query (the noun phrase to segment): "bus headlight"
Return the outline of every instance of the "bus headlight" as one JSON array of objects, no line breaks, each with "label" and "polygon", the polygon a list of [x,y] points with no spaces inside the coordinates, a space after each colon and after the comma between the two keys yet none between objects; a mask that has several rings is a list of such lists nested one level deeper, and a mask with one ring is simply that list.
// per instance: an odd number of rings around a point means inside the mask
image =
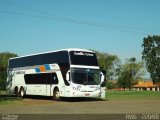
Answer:
[{"label": "bus headlight", "polygon": [[80,89],[76,87],[72,87],[73,90],[80,91]]},{"label": "bus headlight", "polygon": [[75,87],[72,87],[74,91],[75,90],[79,90]]}]

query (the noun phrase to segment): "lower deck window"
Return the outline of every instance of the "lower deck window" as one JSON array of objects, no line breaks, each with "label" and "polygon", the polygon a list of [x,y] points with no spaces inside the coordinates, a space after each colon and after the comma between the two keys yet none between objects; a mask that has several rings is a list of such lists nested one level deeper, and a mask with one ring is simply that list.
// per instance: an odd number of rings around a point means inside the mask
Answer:
[{"label": "lower deck window", "polygon": [[24,75],[25,83],[28,84],[58,84],[58,79],[56,73],[41,73],[37,74],[26,74]]}]

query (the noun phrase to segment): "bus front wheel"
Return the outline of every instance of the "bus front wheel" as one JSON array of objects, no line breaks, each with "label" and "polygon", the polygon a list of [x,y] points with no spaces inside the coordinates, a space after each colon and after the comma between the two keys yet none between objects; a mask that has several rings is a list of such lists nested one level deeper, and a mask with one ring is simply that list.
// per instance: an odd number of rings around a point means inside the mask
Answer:
[{"label": "bus front wheel", "polygon": [[53,92],[53,100],[59,101],[60,99],[60,93],[58,88],[56,88]]}]

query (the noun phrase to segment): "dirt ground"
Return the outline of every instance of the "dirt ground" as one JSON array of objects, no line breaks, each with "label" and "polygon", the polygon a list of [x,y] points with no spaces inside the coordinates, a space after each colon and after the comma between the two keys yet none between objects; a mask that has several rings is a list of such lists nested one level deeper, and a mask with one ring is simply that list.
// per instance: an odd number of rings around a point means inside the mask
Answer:
[{"label": "dirt ground", "polygon": [[98,100],[87,100],[84,99],[80,100],[68,100],[58,101],[54,101],[49,98],[36,98],[28,97],[21,100],[19,100],[18,103],[13,104],[1,105],[0,106],[0,113],[21,114],[119,114],[136,113],[140,114],[145,113],[160,113],[160,109],[159,104],[160,106],[160,100],[158,99],[152,99],[140,100],[142,99],[134,100],[108,100],[104,101]]}]

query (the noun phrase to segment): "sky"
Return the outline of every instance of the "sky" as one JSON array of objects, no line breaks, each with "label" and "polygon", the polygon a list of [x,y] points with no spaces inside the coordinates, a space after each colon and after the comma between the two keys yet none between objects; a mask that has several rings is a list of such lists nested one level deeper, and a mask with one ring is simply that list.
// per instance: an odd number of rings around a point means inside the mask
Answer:
[{"label": "sky", "polygon": [[143,38],[149,35],[160,35],[160,0],[0,0],[0,52],[6,51],[16,53],[20,56],[30,54],[57,50],[67,48],[77,48],[92,49],[111,54],[116,55],[123,61],[128,58],[135,57],[139,60],[141,60],[141,53],[143,49],[141,46],[143,42]]}]

